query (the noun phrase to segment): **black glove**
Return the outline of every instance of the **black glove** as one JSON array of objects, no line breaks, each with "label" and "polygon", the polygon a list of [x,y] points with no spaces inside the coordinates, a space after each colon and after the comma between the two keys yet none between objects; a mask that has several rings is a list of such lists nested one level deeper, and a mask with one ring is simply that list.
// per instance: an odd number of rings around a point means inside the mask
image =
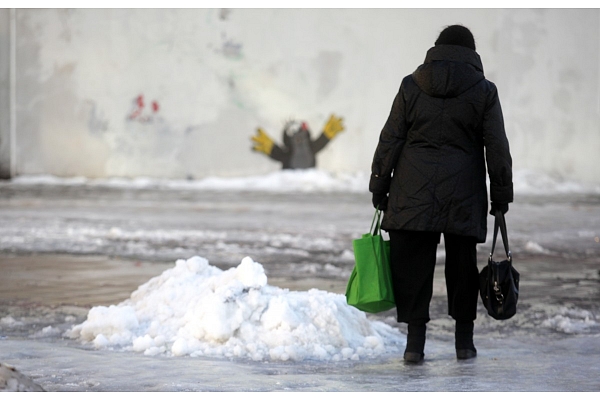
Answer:
[{"label": "black glove", "polygon": [[387,193],[373,193],[372,200],[373,206],[378,209],[384,212],[387,208],[388,202],[388,197]]},{"label": "black glove", "polygon": [[509,207],[508,203],[498,203],[492,202],[491,205],[490,215],[496,216],[496,211],[501,211],[503,215],[504,214],[509,211]]}]

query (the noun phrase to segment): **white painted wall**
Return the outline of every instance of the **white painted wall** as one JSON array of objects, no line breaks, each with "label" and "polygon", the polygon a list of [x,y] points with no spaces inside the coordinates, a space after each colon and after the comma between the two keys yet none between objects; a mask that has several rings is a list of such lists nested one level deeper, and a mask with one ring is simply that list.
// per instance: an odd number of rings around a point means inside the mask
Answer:
[{"label": "white painted wall", "polygon": [[[279,169],[279,164],[251,150],[250,137],[260,125],[278,142],[285,119],[292,117],[306,120],[316,138],[331,112],[343,116],[347,129],[318,155],[318,168],[334,172],[369,171],[377,139],[402,78],[418,66],[444,26],[460,22],[473,30],[487,77],[498,85],[516,169],[532,169],[570,179],[600,183],[600,168],[597,160],[600,153],[600,10],[461,9],[147,9],[18,9],[16,41],[17,87],[16,174],[51,174],[60,176],[121,177],[147,176],[172,178],[255,175]],[[141,116],[150,120],[129,119],[138,96],[143,94],[146,106]],[[150,111],[152,101],[158,102],[158,112]],[[8,137],[3,124],[0,139]]]}]

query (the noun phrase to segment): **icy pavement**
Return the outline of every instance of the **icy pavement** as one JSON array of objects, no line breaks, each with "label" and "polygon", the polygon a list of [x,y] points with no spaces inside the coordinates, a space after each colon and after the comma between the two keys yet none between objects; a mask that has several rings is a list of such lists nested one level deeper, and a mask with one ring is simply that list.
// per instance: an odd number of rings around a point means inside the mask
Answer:
[{"label": "icy pavement", "polygon": [[[394,323],[394,311],[373,315],[356,314],[352,326],[346,326],[344,302],[338,303],[353,265],[351,241],[367,231],[373,214],[368,193],[353,189],[354,182],[335,185],[325,179],[322,186],[306,186],[309,176],[275,175],[278,186],[287,179],[296,190],[271,190],[263,179],[261,190],[232,186],[164,185],[48,180],[0,183],[0,361],[14,366],[48,391],[588,391],[600,391],[600,195],[591,191],[519,192],[506,217],[515,263],[522,276],[519,313],[512,320],[500,322],[487,317],[480,304],[475,334],[479,358],[460,363],[455,359],[451,319],[447,318],[443,270],[443,245],[439,251],[424,365],[410,367],[401,363],[405,326]],[[158,291],[158,277],[197,255],[232,276],[247,257],[264,268],[265,283],[255,266],[244,273],[255,293],[252,301],[234,279],[212,287],[238,305],[231,319],[221,317],[234,309],[227,307],[207,316],[209,322],[186,317],[170,291]],[[182,298],[198,318],[203,311],[201,295],[190,295],[190,279],[171,271]],[[178,337],[204,334],[229,343],[206,352],[194,342],[179,342],[177,355],[170,351]],[[336,316],[346,334],[318,330],[319,324],[313,322],[335,306],[341,310]],[[305,344],[298,336],[284,347],[271,346],[272,341],[282,340],[274,331],[296,328],[305,335]],[[251,314],[273,300],[272,314],[262,325],[250,324]],[[238,349],[224,337],[244,325],[245,335],[238,336]],[[135,312],[144,301],[147,307],[173,307],[146,313],[146,320]],[[480,266],[486,261],[490,240],[479,248]],[[112,307],[117,318],[89,318]],[[93,323],[96,331],[84,341],[80,332]],[[225,321],[238,321],[239,326],[228,326]],[[334,343],[344,337],[348,346]],[[322,325],[336,325],[332,319]],[[195,283],[200,290],[203,280]]]},{"label": "icy pavement", "polygon": [[150,357],[141,354],[76,348],[67,344],[30,340],[20,349],[10,341],[0,341],[0,352],[23,372],[48,391],[72,392],[77,391],[208,391],[212,392],[233,391],[245,392],[354,391],[418,391],[436,392],[463,391],[544,392],[548,391],[595,392],[599,390],[598,339],[589,337],[569,338],[544,344],[540,338],[516,339],[509,337],[494,339],[486,337],[477,341],[480,353],[477,359],[457,362],[451,343],[432,341],[427,345],[427,362],[417,366],[404,365],[400,356],[385,357],[375,360],[328,363],[312,361],[297,362],[256,362],[204,357]]}]

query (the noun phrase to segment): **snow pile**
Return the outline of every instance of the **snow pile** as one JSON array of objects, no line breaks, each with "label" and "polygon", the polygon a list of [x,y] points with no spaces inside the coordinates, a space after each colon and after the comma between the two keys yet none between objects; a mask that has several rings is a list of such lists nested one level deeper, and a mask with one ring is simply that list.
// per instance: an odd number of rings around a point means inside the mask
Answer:
[{"label": "snow pile", "polygon": [[547,319],[542,324],[541,326],[565,333],[581,333],[599,326],[598,322],[595,320],[595,316],[590,311],[578,309],[571,309],[566,307],[562,307],[557,315]]},{"label": "snow pile", "polygon": [[529,252],[531,253],[538,254],[550,254],[551,252],[543,247],[537,243],[532,241],[528,241],[525,245],[524,249]]},{"label": "snow pile", "polygon": [[0,363],[0,392],[44,392],[44,390],[41,386],[37,384],[31,379],[20,372],[14,367],[10,365]]},{"label": "snow pile", "polygon": [[[32,175],[15,177],[10,183],[20,185],[48,185],[106,187],[136,189],[157,189],[237,191],[298,192],[368,192],[369,172],[347,173],[334,173],[312,168],[301,170],[281,170],[262,175],[239,177],[209,177],[197,180],[160,179],[143,177],[129,179],[125,178],[119,178],[91,179],[83,177],[62,178],[49,175]],[[529,170],[519,170],[514,172],[513,180],[515,193],[520,194],[545,195],[556,194],[600,194],[600,188],[599,184],[588,184],[572,181]]]},{"label": "snow pile", "polygon": [[194,257],[187,260],[178,260],[174,268],[165,271],[139,287],[129,299],[117,305],[93,307],[89,312],[87,320],[68,331],[67,336],[94,344],[98,348],[120,348],[152,355],[236,357],[257,360],[299,361],[309,359],[329,361],[353,360],[398,352],[405,343],[405,337],[385,323],[368,319],[366,314],[346,304],[345,296],[314,289],[304,292],[291,291],[267,285],[267,279],[262,266],[248,257],[244,258],[239,266],[225,271],[210,265],[205,258]]},{"label": "snow pile", "polygon": [[48,326],[43,328],[39,331],[31,335],[30,337],[39,339],[40,338],[44,338],[58,336],[62,333],[60,329],[50,326]]},{"label": "snow pile", "polygon": [[[282,170],[261,176],[257,176],[234,178],[226,178],[210,177],[199,181],[192,187],[202,189],[229,190],[249,190],[291,192],[339,191],[360,192],[366,192],[368,189],[368,182],[369,176],[366,174],[335,174],[320,170],[314,169],[308,169],[304,170]],[[176,185],[186,187],[185,182],[173,182],[170,186]]]},{"label": "snow pile", "polygon": [[123,178],[91,179],[83,177],[63,178],[47,175],[38,175],[20,176],[13,179],[12,183],[20,185],[49,185],[80,186],[84,185],[98,187],[104,187],[142,189],[210,190],[221,191],[256,191],[279,192],[329,192],[333,191],[352,192],[367,192],[369,175],[365,173],[350,174],[346,173],[331,173],[313,168],[301,170],[281,170],[263,175],[240,177],[209,177],[198,180],[157,179],[142,177],[130,179]]},{"label": "snow pile", "polygon": [[1,318],[0,319],[0,326],[12,327],[19,326],[23,325],[23,323],[14,319],[12,316],[8,315],[8,316]]},{"label": "snow pile", "polygon": [[553,176],[525,169],[514,171],[513,176],[514,193],[519,194],[544,195],[557,194],[600,194],[600,186],[597,184],[589,184],[572,181],[568,181],[559,176]]}]

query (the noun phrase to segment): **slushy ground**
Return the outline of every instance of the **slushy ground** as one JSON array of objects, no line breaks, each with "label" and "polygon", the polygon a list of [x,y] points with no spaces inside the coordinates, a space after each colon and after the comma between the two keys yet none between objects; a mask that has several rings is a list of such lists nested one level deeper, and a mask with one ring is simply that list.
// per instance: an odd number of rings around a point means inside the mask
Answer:
[{"label": "slushy ground", "polygon": [[[200,255],[224,270],[237,266],[245,255],[264,265],[269,285],[302,292],[314,288],[342,294],[353,266],[351,241],[369,229],[373,213],[368,193],[339,191],[325,192],[210,191],[77,185],[22,185],[0,184],[0,362],[10,364],[48,391],[69,392],[141,391],[150,392],[178,391],[241,392],[366,391],[473,391],[514,392],[545,391],[598,392],[600,383],[600,197],[592,194],[519,195],[506,216],[515,265],[522,275],[518,314],[509,321],[493,321],[480,304],[475,330],[476,360],[456,361],[451,320],[447,316],[443,269],[443,242],[439,249],[425,359],[422,365],[404,365],[401,347],[376,358],[333,362],[255,361],[233,358],[148,356],[137,352],[102,349],[63,336],[64,332],[85,320],[91,307],[119,304],[150,279],[173,267],[176,260]],[[368,318],[386,323],[405,334],[406,326],[394,322],[394,309]],[[485,265],[491,240],[479,247],[480,266]]]}]

